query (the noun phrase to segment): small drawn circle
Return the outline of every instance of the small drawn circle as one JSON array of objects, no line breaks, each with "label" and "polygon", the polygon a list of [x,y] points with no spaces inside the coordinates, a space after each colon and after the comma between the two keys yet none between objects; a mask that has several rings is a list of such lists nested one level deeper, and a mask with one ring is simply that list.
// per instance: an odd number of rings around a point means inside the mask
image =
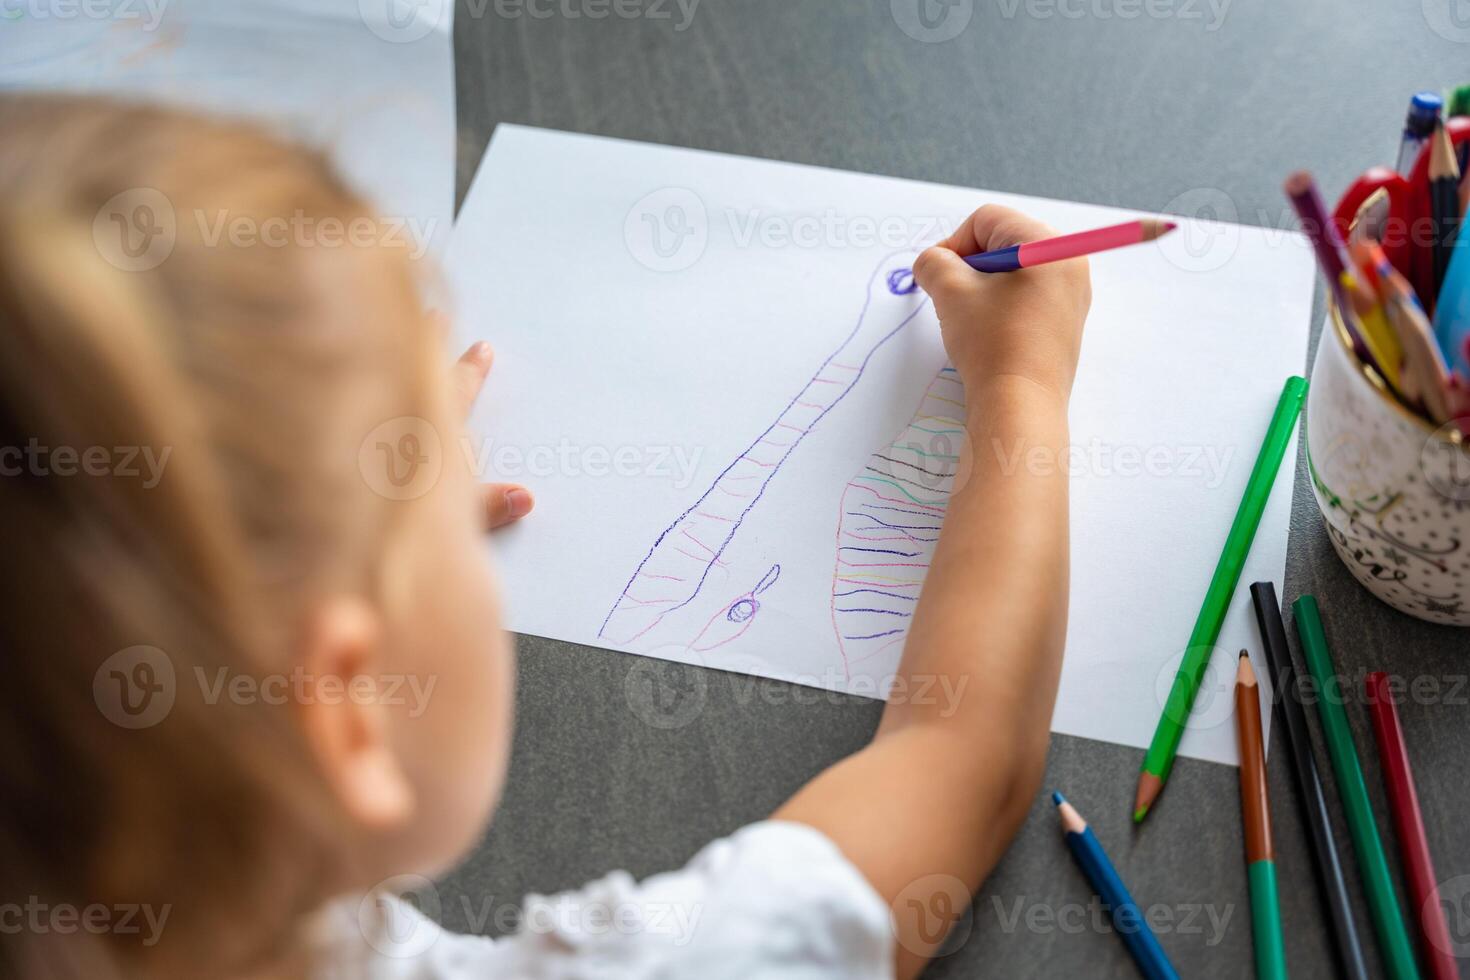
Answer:
[{"label": "small drawn circle", "polygon": [[401,416],[383,423],[373,429],[361,443],[358,457],[359,469],[365,481],[373,491],[386,498],[398,501],[415,499],[429,492],[437,483],[443,468],[443,455],[437,430],[428,420],[414,416]]},{"label": "small drawn circle", "polygon": [[1161,209],[1161,213],[1180,217],[1175,231],[1156,240],[1155,245],[1172,265],[1189,272],[1211,272],[1223,267],[1234,257],[1240,242],[1239,213],[1234,201],[1226,192],[1218,188],[1206,187],[1190,189],[1174,197]]},{"label": "small drawn circle", "polygon": [[425,37],[436,29],[444,12],[445,6],[442,0],[358,0],[359,15],[364,25],[377,37],[391,43],[411,43]]},{"label": "small drawn circle", "polygon": [[1420,468],[1428,485],[1446,499],[1461,502],[1470,501],[1470,445],[1455,442],[1454,437],[1459,431],[1455,423],[1447,423],[1423,444],[1420,456]]},{"label": "small drawn circle", "polygon": [[625,217],[624,230],[625,245],[636,261],[652,271],[668,273],[685,270],[694,265],[702,256],[708,244],[709,226],[707,211],[701,198],[689,189],[669,186],[644,196],[632,206]]},{"label": "small drawn circle", "polygon": [[916,291],[918,287],[915,277],[911,268],[900,268],[891,271],[886,278],[889,291],[895,295],[908,295]]},{"label": "small drawn circle", "polygon": [[[1237,658],[1218,647],[1212,647],[1192,708],[1183,722],[1185,730],[1207,730],[1216,728],[1233,717],[1234,707],[1234,682]],[[1165,706],[1186,652],[1181,650],[1164,663],[1156,676],[1155,685],[1156,701],[1161,712]]]},{"label": "small drawn circle", "polygon": [[651,727],[662,730],[674,730],[686,726],[701,714],[707,698],[707,683],[703,670],[690,665],[647,657],[636,658],[625,677],[624,690],[626,701],[634,714]]},{"label": "small drawn circle", "polygon": [[891,906],[891,919],[896,938],[905,949],[917,955],[938,958],[950,955],[963,946],[973,931],[974,915],[971,895],[963,882],[955,876],[944,874],[931,874],[912,881],[896,895]]},{"label": "small drawn circle", "polygon": [[104,717],[121,728],[135,730],[149,728],[163,721],[171,711],[177,692],[175,672],[171,660],[163,650],[149,645],[137,645],[118,651],[106,659],[94,674],[93,687],[94,700]]},{"label": "small drawn circle", "polygon": [[93,243],[105,260],[118,269],[129,272],[147,271],[160,266],[171,254],[177,241],[177,223],[174,208],[166,195],[153,188],[144,187],[129,189],[114,195],[97,210],[92,226]]},{"label": "small drawn circle", "polygon": [[[442,914],[442,902],[435,884],[425,876],[414,874],[403,874],[386,879],[363,896],[357,910],[357,921],[360,933],[373,949],[386,957],[404,959],[422,956],[435,944],[441,931],[435,922]],[[427,918],[406,914],[398,902],[389,899],[412,896],[412,904]]]},{"label": "small drawn circle", "polygon": [[1426,23],[1433,32],[1442,38],[1457,43],[1470,43],[1470,5],[1463,0],[1421,0],[1421,12]]},{"label": "small drawn circle", "polygon": [[974,0],[890,0],[890,10],[893,20],[902,31],[911,38],[922,43],[940,43],[951,40],[960,35],[970,23],[974,12]]},{"label": "small drawn circle", "polygon": [[741,623],[748,620],[757,613],[760,607],[759,603],[748,597],[739,600],[732,604],[727,612],[727,619],[732,622]]}]

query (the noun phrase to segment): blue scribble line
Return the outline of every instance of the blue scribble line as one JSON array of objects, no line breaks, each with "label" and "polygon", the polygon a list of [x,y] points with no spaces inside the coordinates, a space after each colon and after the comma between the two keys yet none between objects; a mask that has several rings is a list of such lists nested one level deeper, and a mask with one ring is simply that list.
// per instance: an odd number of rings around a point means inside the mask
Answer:
[{"label": "blue scribble line", "polygon": [[[868,282],[868,289],[855,325],[768,427],[720,473],[700,497],[660,534],[633,572],[596,634],[601,637],[646,565],[663,541],[713,494],[720,481],[767,438],[810,386],[814,384],[842,350],[860,332],[872,300],[872,284],[893,256],[887,256],[878,264]],[[794,451],[828,414],[842,402],[862,378],[874,354],[913,320],[928,304],[927,297],[869,349],[844,390],[824,408],[792,441],[767,474],[759,489],[741,513],[705,565],[697,583],[687,598],[658,614],[655,622],[686,606],[699,595],[712,568],[733,540],[744,520],[759,502],[768,486]]]}]

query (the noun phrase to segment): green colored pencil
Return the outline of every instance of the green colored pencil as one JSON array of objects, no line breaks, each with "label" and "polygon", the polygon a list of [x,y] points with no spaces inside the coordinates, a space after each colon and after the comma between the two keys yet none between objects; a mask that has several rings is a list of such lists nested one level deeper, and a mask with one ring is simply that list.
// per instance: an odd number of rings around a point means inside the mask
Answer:
[{"label": "green colored pencil", "polygon": [[1309,669],[1315,681],[1319,715],[1354,848],[1359,862],[1375,930],[1389,976],[1395,980],[1416,980],[1420,975],[1375,820],[1344,705],[1342,686],[1338,678],[1314,597],[1304,594],[1294,603],[1295,619]]},{"label": "green colored pencil", "polygon": [[1444,114],[1446,118],[1465,115],[1470,115],[1470,85],[1461,85],[1446,93]]},{"label": "green colored pencil", "polygon": [[1134,822],[1141,822],[1162,790],[1170,772],[1208,662],[1278,472],[1296,425],[1307,391],[1307,380],[1295,376],[1287,378],[1217,565],[1141,769],[1133,814]]}]

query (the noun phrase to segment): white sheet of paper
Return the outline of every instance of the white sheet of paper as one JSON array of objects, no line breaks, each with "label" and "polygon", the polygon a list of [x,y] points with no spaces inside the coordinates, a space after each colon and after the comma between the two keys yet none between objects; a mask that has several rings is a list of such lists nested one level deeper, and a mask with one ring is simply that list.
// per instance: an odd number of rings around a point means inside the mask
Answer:
[{"label": "white sheet of paper", "polygon": [[[459,218],[447,265],[458,298],[457,343],[491,339],[498,359],[465,443],[482,477],[525,481],[539,498],[533,518],[494,537],[507,595],[507,626],[518,631],[865,695],[887,694],[953,471],[961,388],[948,371],[932,308],[923,295],[893,296],[885,275],[986,201],[1019,207],[1064,230],[1082,230],[1135,216],[1112,209],[503,125],[497,131]],[[1013,456],[1017,447],[979,447],[1022,465],[1069,465],[1072,483],[1072,578],[1068,646],[1053,730],[1135,746],[1147,745],[1285,377],[1304,368],[1312,291],[1312,253],[1296,234],[1190,221],[1166,240],[1093,257],[1094,298],[1071,413],[1074,452],[1064,461]],[[1236,650],[1259,650],[1246,584],[1283,578],[1291,486],[1289,462],[1272,495],[1182,751],[1197,758],[1235,762],[1231,699]],[[982,696],[977,689],[927,692],[931,697]]]},{"label": "white sheet of paper", "polygon": [[448,241],[453,221],[456,127],[452,40],[453,0],[245,0],[29,0],[0,7],[0,88],[30,88],[90,92],[174,102],[208,110],[267,119],[290,134],[326,149],[343,172],[419,245],[440,251]]}]

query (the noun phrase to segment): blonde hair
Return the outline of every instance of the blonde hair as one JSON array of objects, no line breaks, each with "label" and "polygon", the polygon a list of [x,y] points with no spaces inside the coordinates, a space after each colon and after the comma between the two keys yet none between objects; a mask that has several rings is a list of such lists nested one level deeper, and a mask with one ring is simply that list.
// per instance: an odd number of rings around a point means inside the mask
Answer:
[{"label": "blonde hair", "polygon": [[[168,910],[156,944],[118,928],[99,938],[47,928],[0,935],[0,974],[34,976],[229,975],[277,955],[346,869],[338,816],[286,707],[207,695],[217,677],[283,671],[310,598],[331,588],[382,598],[387,550],[403,506],[370,491],[358,469],[358,447],[375,424],[398,416],[431,414],[439,352],[424,319],[410,262],[386,248],[212,239],[221,221],[372,219],[372,212],[318,156],[245,124],[87,98],[1,95],[0,101],[0,447],[45,448],[47,464],[10,462],[0,481],[0,549],[8,568],[0,608],[0,642],[8,669],[0,686],[0,903]],[[157,722],[136,728],[109,709],[107,666],[142,646],[163,652],[143,677],[172,685],[173,704]],[[164,259],[140,256],[108,235],[138,233],[132,218],[173,240]],[[63,475],[56,449],[112,464]],[[150,448],[161,474],[138,464]]]}]

